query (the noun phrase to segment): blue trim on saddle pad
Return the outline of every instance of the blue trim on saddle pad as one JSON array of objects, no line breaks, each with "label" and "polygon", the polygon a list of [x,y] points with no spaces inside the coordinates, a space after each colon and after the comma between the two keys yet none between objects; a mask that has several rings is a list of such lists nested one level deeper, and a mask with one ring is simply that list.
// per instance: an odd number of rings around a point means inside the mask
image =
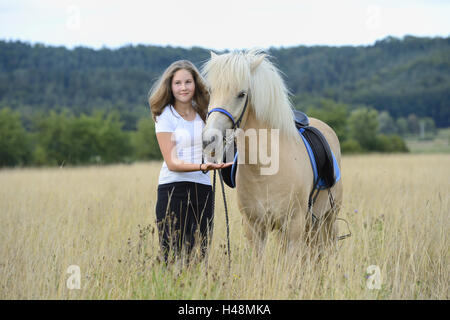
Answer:
[{"label": "blue trim on saddle pad", "polygon": [[[311,147],[309,143],[304,136],[303,133],[306,130],[303,128],[301,128],[298,130],[306,147],[308,153],[313,170],[314,176],[314,184],[316,183],[318,176],[318,172],[315,158]],[[333,160],[334,173],[336,182],[339,181],[341,176],[339,167],[333,151],[331,151]],[[325,182],[321,179],[320,179],[317,186],[318,189],[325,189]]]},{"label": "blue trim on saddle pad", "polygon": [[231,179],[232,187],[233,189],[236,185],[235,182],[235,178],[236,174],[237,166],[238,153],[236,150],[236,152],[233,163],[231,170]]}]

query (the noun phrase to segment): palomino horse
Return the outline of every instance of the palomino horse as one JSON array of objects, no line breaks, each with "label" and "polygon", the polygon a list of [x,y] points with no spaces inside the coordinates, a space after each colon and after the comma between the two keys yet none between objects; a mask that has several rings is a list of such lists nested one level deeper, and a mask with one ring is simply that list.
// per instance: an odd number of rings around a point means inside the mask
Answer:
[{"label": "palomino horse", "polygon": [[[225,137],[227,141],[235,139],[239,156],[236,178],[236,187],[239,210],[243,213],[246,236],[258,249],[262,250],[266,241],[267,233],[275,228],[281,231],[284,248],[295,248],[301,240],[311,243],[333,242],[337,239],[336,217],[342,202],[343,191],[341,178],[330,190],[335,202],[334,209],[329,200],[330,195],[326,190],[320,191],[312,210],[320,223],[314,223],[308,210],[308,198],[313,187],[314,177],[312,167],[306,148],[295,126],[292,108],[286,87],[277,69],[262,51],[251,50],[246,52],[236,52],[219,55],[211,53],[211,58],[203,67],[203,73],[210,87],[209,115],[203,130],[203,143],[205,154],[208,160],[213,161],[214,152],[206,153],[207,146],[218,142],[217,136]],[[318,119],[310,118],[310,125],[320,130],[327,140],[339,166],[341,157],[339,141],[334,131],[326,124]],[[270,158],[271,162],[268,167],[267,149],[271,150]]]}]

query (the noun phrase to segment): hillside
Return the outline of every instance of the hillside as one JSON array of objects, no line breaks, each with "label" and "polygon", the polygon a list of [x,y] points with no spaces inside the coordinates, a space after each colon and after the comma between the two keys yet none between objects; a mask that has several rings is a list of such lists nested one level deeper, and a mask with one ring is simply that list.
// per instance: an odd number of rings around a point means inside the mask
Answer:
[{"label": "hillside", "polygon": [[[294,97],[294,101],[299,108],[312,99],[324,97],[352,105],[368,105],[380,110],[387,110],[394,118],[414,113],[419,117],[431,116],[439,127],[450,127],[450,38],[421,38],[408,36],[402,39],[389,37],[369,46],[350,47],[302,46],[287,48],[270,48],[268,52],[284,74],[286,82]],[[137,45],[112,50],[106,48],[98,50],[80,47],[70,50],[64,47],[56,47],[20,42],[0,41],[0,107],[10,107],[30,117],[40,111],[58,110],[69,108],[76,114],[89,113],[94,109],[119,110],[125,123],[125,129],[133,129],[138,118],[147,114],[147,92],[163,69],[176,59],[189,59],[199,67],[209,58],[209,50],[195,47],[191,49]]]}]

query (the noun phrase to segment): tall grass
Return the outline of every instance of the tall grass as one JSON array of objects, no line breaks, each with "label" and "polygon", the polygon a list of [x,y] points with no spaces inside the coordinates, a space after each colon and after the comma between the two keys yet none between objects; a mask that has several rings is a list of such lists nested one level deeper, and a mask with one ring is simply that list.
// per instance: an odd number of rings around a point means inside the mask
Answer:
[{"label": "tall grass", "polygon": [[[331,250],[320,261],[283,254],[274,235],[270,236],[263,255],[257,256],[243,235],[241,216],[237,208],[235,190],[227,189],[230,219],[232,266],[228,271],[224,209],[220,194],[216,194],[215,228],[208,263],[197,263],[181,269],[177,265],[167,268],[158,259],[159,247],[154,212],[160,163],[145,163],[102,167],[0,170],[0,299],[449,299],[449,233],[450,155],[372,155],[343,157],[344,201],[340,216],[349,222],[353,236],[338,243],[338,250]],[[81,273],[81,288],[70,290],[67,286],[69,265],[79,265]],[[379,266],[381,289],[371,289],[366,282],[372,278],[366,269],[371,265]],[[341,235],[347,231],[345,224],[339,223]],[[299,244],[300,253],[307,249]]]}]

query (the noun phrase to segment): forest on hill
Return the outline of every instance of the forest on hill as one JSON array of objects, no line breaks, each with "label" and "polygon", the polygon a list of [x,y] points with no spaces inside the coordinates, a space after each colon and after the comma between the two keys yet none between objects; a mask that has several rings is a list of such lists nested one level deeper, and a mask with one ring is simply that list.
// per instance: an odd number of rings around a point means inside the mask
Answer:
[{"label": "forest on hill", "polygon": [[[407,36],[401,39],[390,37],[381,40],[370,46],[349,46],[339,47],[317,46],[300,46],[288,48],[271,48],[267,50],[272,60],[282,71],[296,107],[304,110],[317,99],[326,98],[352,106],[367,105],[381,111],[387,111],[394,119],[414,114],[419,117],[431,117],[438,127],[450,127],[450,38],[427,38]],[[139,117],[148,114],[147,94],[151,86],[163,70],[172,62],[179,59],[188,59],[199,67],[210,57],[210,50],[196,47],[190,49],[139,45],[122,47],[114,50],[106,48],[96,50],[84,47],[71,49],[19,42],[0,41],[0,107],[7,107],[32,115],[39,111],[70,109],[76,115],[83,113],[89,114],[95,109],[119,111],[127,129],[135,129]]]},{"label": "forest on hill", "polygon": [[[196,47],[190,48],[159,47],[142,45],[122,47],[114,50],[106,48],[96,50],[84,47],[71,49],[13,41],[0,41],[0,166],[45,165],[132,162],[138,160],[161,159],[147,102],[148,91],[164,69],[175,60],[188,59],[199,68],[210,58],[210,50]],[[341,148],[344,153],[377,152],[407,152],[404,137],[418,136],[422,139],[432,139],[439,127],[450,127],[450,38],[423,38],[408,36],[401,39],[388,37],[370,46],[358,46],[330,47],[326,46],[279,48],[270,48],[266,50],[272,60],[280,69],[291,93],[294,107],[325,121],[335,130],[341,142]]]}]

